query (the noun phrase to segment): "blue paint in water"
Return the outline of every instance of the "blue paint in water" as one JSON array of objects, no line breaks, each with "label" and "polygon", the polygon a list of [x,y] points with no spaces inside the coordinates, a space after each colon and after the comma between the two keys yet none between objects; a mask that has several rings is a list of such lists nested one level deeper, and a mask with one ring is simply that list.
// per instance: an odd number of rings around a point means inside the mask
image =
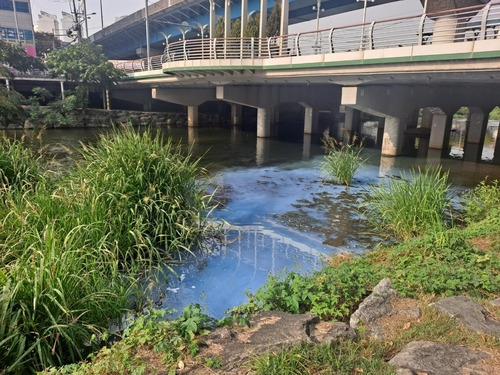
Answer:
[{"label": "blue paint in water", "polygon": [[[335,196],[346,191],[345,187],[329,184],[324,184],[319,171],[319,157],[313,159],[276,166],[229,169],[220,170],[215,182],[225,194],[228,202],[225,208],[214,212],[215,217],[226,221],[232,226],[222,244],[214,246],[211,253],[174,268],[179,277],[171,278],[161,306],[181,311],[183,307],[191,303],[198,303],[204,307],[207,314],[216,318],[221,318],[226,310],[247,301],[246,292],[253,292],[266,282],[268,275],[275,275],[284,270],[292,270],[303,273],[321,268],[325,259],[333,254],[344,251],[352,251],[358,245],[351,241],[345,241],[345,246],[333,247],[322,244],[325,238],[321,234],[297,229],[279,223],[274,217],[297,209],[293,206],[299,199],[311,201],[316,194],[325,193]],[[368,183],[374,183],[378,177],[378,168],[367,166],[350,193],[355,195]]]}]

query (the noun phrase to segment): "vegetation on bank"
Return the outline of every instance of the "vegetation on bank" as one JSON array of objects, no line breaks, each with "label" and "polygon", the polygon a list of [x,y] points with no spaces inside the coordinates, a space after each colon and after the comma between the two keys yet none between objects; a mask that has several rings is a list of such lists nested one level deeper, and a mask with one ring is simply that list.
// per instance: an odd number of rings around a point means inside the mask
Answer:
[{"label": "vegetation on bank", "polygon": [[[412,228],[409,235],[400,236],[406,241],[387,247],[381,247],[362,256],[341,254],[332,258],[322,270],[306,275],[290,272],[270,277],[267,284],[249,296],[248,302],[231,310],[219,324],[246,323],[249,315],[265,310],[275,310],[297,313],[313,312],[325,320],[348,321],[351,314],[382,278],[389,277],[396,288],[405,296],[421,300],[423,316],[417,321],[407,326],[394,326],[390,339],[372,341],[360,329],[360,339],[356,341],[317,345],[304,344],[253,358],[247,365],[258,374],[355,374],[368,373],[372,375],[394,374],[394,370],[386,362],[411,340],[431,340],[488,349],[500,354],[500,344],[498,339],[469,332],[451,319],[441,315],[425,305],[439,297],[463,294],[484,302],[500,295],[500,258],[498,254],[500,247],[500,198],[499,181],[485,181],[465,195],[461,220],[456,222],[450,221],[447,205],[431,203],[425,215],[418,219],[420,224],[429,229],[427,233],[414,231],[414,217],[393,215],[400,220],[409,222],[403,227]],[[197,352],[196,346],[202,341],[205,325],[186,323],[190,319],[205,321],[200,310],[190,308],[175,322],[154,323],[151,319],[144,330],[143,320],[139,321],[137,329],[131,328],[133,335],[128,331],[123,340],[109,348],[103,349],[87,363],[69,368],[76,374],[94,374],[96,368],[104,374],[152,373],[159,368],[173,374]],[[398,191],[409,188],[406,184],[417,181],[411,197],[418,202],[425,201],[437,188],[439,202],[447,202],[448,186],[445,173],[435,170],[415,171],[403,179],[391,181],[391,186]],[[377,194],[379,187],[374,187],[367,195],[367,199],[384,200],[401,209],[407,208],[403,199],[393,199],[391,194]],[[217,357],[197,360],[203,366],[216,369],[223,365]],[[178,329],[179,321],[199,335],[180,336]],[[68,368],[51,371],[56,374],[67,374]],[[387,228],[387,222],[380,220],[380,228]],[[443,222],[440,226],[436,224],[437,217]]]},{"label": "vegetation on bank", "polygon": [[101,137],[96,145],[82,148],[82,159],[73,170],[62,176],[40,172],[46,170],[41,161],[18,141],[0,140],[1,194],[0,210],[0,372],[23,374],[81,360],[106,342],[111,324],[118,324],[124,315],[133,308],[140,311],[146,303],[143,275],[160,261],[182,257],[182,253],[201,246],[203,238],[210,229],[205,220],[210,213],[211,197],[203,183],[207,174],[189,152],[185,152],[177,145],[147,131],[142,133],[126,128]]}]

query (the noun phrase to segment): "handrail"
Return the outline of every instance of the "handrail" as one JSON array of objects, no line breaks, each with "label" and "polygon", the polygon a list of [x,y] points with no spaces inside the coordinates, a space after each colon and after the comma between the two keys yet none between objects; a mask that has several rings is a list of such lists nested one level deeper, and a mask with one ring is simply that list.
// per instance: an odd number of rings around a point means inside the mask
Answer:
[{"label": "handrail", "polygon": [[418,46],[439,43],[455,43],[476,40],[495,39],[500,36],[500,0],[483,5],[426,14],[389,19],[362,24],[357,24],[267,38],[215,38],[189,39],[167,44],[163,55],[154,56],[149,59],[114,61],[115,67],[129,73],[162,69],[164,64],[189,60],[248,59],[262,59],[303,56],[410,46]]}]

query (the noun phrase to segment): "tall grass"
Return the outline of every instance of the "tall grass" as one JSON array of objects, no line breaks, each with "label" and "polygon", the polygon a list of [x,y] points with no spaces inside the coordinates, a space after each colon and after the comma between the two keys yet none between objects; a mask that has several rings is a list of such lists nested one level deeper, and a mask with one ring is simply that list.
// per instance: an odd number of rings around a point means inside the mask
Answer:
[{"label": "tall grass", "polygon": [[355,174],[362,164],[363,160],[361,156],[362,148],[363,150],[362,144],[356,144],[357,139],[355,135],[351,138],[348,138],[347,142],[343,143],[337,141],[333,138],[326,136],[322,140],[327,153],[324,157],[320,165],[321,168],[328,178],[340,184],[348,186],[350,185]]},{"label": "tall grass", "polygon": [[131,129],[113,131],[110,137],[102,136],[95,146],[82,148],[83,160],[74,170],[57,180],[41,178],[36,186],[30,185],[23,189],[7,189],[0,204],[0,335],[0,372],[26,373],[43,370],[46,366],[59,365],[82,359],[97,346],[102,333],[106,332],[111,322],[120,319],[131,307],[132,302],[140,303],[145,296],[139,282],[144,271],[165,259],[176,257],[200,244],[207,229],[206,218],[210,211],[210,194],[205,194],[205,185],[198,181],[207,175],[191,157],[189,152],[182,152],[181,148],[148,131],[141,134]]},{"label": "tall grass", "polygon": [[405,239],[431,232],[440,232],[446,227],[445,214],[451,211],[451,205],[448,193],[450,185],[447,181],[448,173],[442,173],[441,167],[435,168],[426,167],[424,171],[420,169],[401,174],[401,179],[391,178],[387,184],[374,185],[369,188],[365,202],[362,206],[365,215],[378,229]]}]

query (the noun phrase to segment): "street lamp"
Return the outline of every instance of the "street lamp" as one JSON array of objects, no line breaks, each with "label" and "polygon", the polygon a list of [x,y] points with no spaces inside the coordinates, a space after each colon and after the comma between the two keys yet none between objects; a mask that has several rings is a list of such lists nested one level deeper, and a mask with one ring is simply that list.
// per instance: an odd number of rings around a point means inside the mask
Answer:
[{"label": "street lamp", "polygon": [[374,2],[376,0],[356,0],[356,2],[363,1],[364,3],[363,9],[362,24],[361,43],[361,44],[360,48],[363,49],[365,29],[366,17],[367,2],[370,1],[370,2]]},{"label": "street lamp", "polygon": [[321,1],[323,0],[317,0],[317,4],[311,8],[314,10],[316,10],[316,36],[314,48],[319,48],[318,41],[319,22],[320,17],[320,13],[324,11],[325,10],[321,8]]}]

